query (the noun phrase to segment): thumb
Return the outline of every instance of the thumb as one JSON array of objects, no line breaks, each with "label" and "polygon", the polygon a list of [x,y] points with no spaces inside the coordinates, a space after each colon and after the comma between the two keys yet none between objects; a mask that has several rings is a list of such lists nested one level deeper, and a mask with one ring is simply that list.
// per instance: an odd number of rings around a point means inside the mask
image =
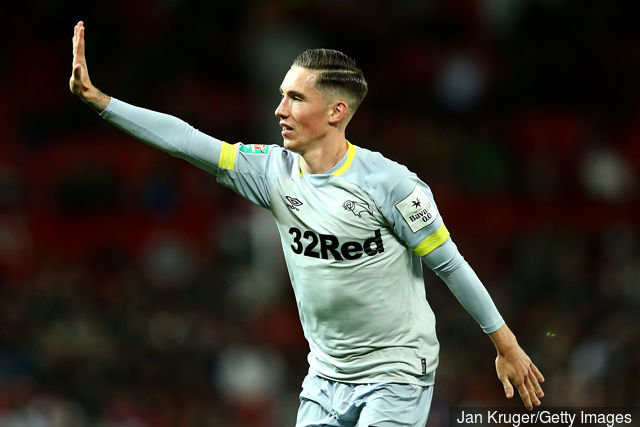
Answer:
[{"label": "thumb", "polygon": [[81,79],[82,69],[82,65],[80,64],[76,64],[73,69],[73,75],[75,79],[79,80]]},{"label": "thumb", "polygon": [[514,393],[513,388],[510,382],[507,377],[503,377],[499,379],[502,383],[504,389],[505,395],[509,399],[513,397]]}]

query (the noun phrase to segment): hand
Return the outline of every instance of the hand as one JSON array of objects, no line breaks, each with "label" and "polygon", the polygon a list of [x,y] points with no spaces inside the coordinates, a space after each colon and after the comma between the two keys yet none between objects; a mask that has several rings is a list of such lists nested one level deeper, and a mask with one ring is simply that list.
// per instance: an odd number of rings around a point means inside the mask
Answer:
[{"label": "hand", "polygon": [[69,83],[70,89],[73,94],[84,100],[93,87],[89,77],[85,54],[85,49],[84,34],[85,30],[83,21],[79,21],[74,28],[74,35],[72,39],[73,52],[72,73]]},{"label": "hand", "polygon": [[541,404],[540,400],[544,395],[539,383],[544,382],[544,378],[536,366],[534,365],[529,357],[518,344],[515,337],[506,324],[505,324],[495,332],[488,334],[494,344],[498,354],[495,362],[497,375],[503,385],[506,397],[510,399],[513,397],[514,393],[512,384],[515,385],[526,408],[532,410],[534,405],[538,406]]},{"label": "hand", "polygon": [[97,111],[101,112],[106,108],[111,98],[99,91],[91,82],[89,77],[85,54],[85,45],[84,36],[85,30],[83,21],[79,21],[74,28],[74,35],[72,39],[73,54],[72,71],[69,86],[72,93],[77,96]]},{"label": "hand", "polygon": [[502,353],[499,352],[495,362],[497,375],[503,385],[506,397],[510,399],[513,397],[514,393],[512,384],[515,385],[526,408],[532,411],[533,405],[538,406],[541,404],[540,399],[544,397],[544,393],[539,383],[544,382],[544,378],[538,369],[533,363],[526,353],[517,345]]}]

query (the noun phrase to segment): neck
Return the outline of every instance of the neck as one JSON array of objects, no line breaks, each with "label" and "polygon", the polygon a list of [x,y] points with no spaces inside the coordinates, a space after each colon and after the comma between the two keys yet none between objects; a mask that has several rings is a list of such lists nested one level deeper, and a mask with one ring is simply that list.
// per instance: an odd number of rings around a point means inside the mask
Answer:
[{"label": "neck", "polygon": [[343,133],[340,137],[327,141],[313,149],[301,153],[300,163],[302,168],[305,173],[316,174],[321,174],[326,172],[332,168],[344,157],[348,150],[348,145]]}]

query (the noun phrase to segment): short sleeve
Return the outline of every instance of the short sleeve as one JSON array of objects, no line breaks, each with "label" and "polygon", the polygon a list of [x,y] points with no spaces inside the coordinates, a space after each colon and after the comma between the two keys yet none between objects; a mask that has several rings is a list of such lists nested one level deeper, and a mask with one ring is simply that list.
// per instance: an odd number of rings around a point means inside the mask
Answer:
[{"label": "short sleeve", "polygon": [[222,147],[218,164],[219,168],[217,178],[218,182],[234,191],[251,202],[268,209],[270,205],[270,194],[279,176],[287,170],[288,165],[291,161],[291,154],[278,145],[248,144],[237,143],[232,145],[224,142]]},{"label": "short sleeve", "polygon": [[394,185],[390,188],[382,210],[397,236],[420,257],[427,255],[445,243],[450,236],[437,207],[431,189],[413,173],[407,171],[392,181]]}]

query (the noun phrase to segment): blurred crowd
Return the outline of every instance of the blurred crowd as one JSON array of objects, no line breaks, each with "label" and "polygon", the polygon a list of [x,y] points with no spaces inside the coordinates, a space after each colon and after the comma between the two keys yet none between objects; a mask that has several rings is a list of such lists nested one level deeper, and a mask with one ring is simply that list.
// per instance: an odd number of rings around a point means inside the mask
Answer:
[{"label": "blurred crowd", "polygon": [[[369,82],[369,94],[346,132],[351,142],[378,151],[410,168],[431,186],[440,210],[459,248],[487,286],[503,316],[546,378],[544,406],[640,406],[640,196],[640,47],[637,2],[459,0],[382,2],[284,0],[273,2],[219,2],[176,0],[85,2],[65,0],[3,4],[0,37],[0,427],[293,426],[307,352],[273,220],[195,167],[150,148],[112,128],[68,92],[72,28],[79,19],[85,20],[89,73],[97,87],[121,100],[178,116],[205,132],[229,142],[280,143],[279,129],[273,112],[279,99],[278,86],[296,54],[308,47],[332,47],[356,57]],[[448,409],[454,406],[519,406],[506,400],[494,373],[492,345],[436,276],[426,271],[427,296],[436,315],[441,354],[429,427],[448,426]]]}]

